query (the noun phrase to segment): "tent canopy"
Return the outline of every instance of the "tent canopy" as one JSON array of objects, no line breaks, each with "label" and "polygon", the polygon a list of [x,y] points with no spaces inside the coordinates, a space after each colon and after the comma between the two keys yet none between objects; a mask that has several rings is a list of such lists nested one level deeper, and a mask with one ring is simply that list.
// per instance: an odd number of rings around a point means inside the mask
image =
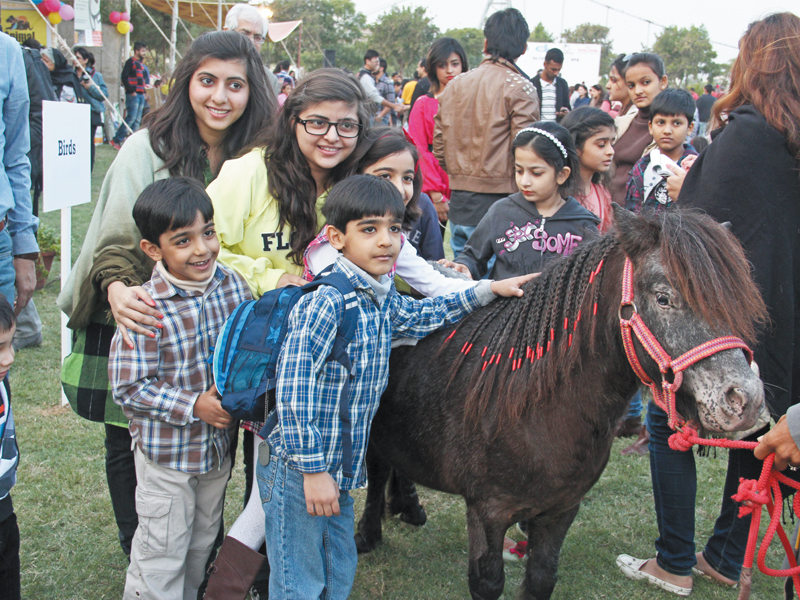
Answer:
[{"label": "tent canopy", "polygon": [[[210,28],[217,28],[217,17],[218,3],[213,0],[178,0],[178,10],[180,19]],[[270,23],[268,37],[274,42],[279,42],[287,37],[303,22],[299,20],[279,23]],[[173,2],[169,0],[140,0],[143,4],[160,12],[171,15]],[[223,24],[229,9],[237,3],[222,1],[222,20]]]}]

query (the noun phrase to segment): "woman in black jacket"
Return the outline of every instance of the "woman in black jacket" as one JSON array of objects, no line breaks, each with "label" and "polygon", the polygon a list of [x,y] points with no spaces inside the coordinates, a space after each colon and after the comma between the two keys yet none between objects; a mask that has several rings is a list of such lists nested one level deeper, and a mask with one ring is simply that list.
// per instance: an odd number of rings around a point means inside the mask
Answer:
[{"label": "woman in black jacket", "polygon": [[[701,208],[720,222],[728,222],[742,244],[753,267],[753,275],[768,308],[771,323],[763,327],[753,353],[764,382],[767,404],[775,420],[800,399],[800,212],[800,18],[788,12],[776,14],[751,24],[740,42],[738,56],[732,68],[730,92],[713,107],[713,120],[723,127],[713,134],[714,142],[700,155],[683,182],[677,204]],[[738,507],[730,498],[737,490],[740,477],[758,479],[762,465],[749,450],[730,450],[721,510],[712,535],[702,553],[694,553],[694,493],[697,487],[692,452],[675,452],[666,447],[666,438],[651,429],[651,419],[658,421],[659,413],[650,403],[647,426],[651,433],[650,452],[660,536],[656,543],[658,558],[639,565],[635,573],[625,573],[663,587],[662,581],[690,589],[692,566],[724,584],[735,584],[739,579],[751,517],[738,519]],[[685,501],[679,506],[667,493],[674,488]],[[746,439],[754,440],[765,432],[765,428]]]}]

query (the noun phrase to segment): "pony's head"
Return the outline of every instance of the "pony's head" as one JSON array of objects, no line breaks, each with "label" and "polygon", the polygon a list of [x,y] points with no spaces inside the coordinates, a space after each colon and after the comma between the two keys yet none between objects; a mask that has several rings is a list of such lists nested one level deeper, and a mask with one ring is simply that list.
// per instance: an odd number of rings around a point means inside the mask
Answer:
[{"label": "pony's head", "polygon": [[[670,357],[674,359],[705,342],[721,336],[736,336],[753,345],[758,328],[767,322],[767,310],[752,277],[743,248],[729,230],[701,212],[690,210],[671,210],[656,214],[636,216],[614,204],[615,235],[622,249],[634,264],[634,301],[639,314]],[[722,351],[691,366],[686,370],[677,395],[678,411],[687,419],[698,418],[703,428],[714,432],[746,430],[755,424],[764,402],[763,384],[751,369],[743,351],[735,349]],[[652,380],[660,384],[661,376],[655,363],[636,339],[636,352],[645,371]]]}]

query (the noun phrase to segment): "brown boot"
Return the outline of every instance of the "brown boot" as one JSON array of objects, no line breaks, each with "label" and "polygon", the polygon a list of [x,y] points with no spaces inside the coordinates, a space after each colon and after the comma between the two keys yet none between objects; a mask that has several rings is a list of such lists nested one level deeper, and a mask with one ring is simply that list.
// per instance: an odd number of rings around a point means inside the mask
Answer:
[{"label": "brown boot", "polygon": [[621,450],[621,455],[630,455],[634,454],[639,455],[646,455],[649,451],[649,441],[650,437],[645,425],[643,425],[640,432],[637,440],[631,445]]},{"label": "brown boot", "polygon": [[205,595],[205,600],[244,600],[258,572],[266,557],[246,546],[234,538],[226,536],[215,561],[209,568],[210,575]]},{"label": "brown boot", "polygon": [[642,420],[640,416],[623,419],[619,422],[619,426],[616,433],[616,437],[631,437],[638,436],[641,432],[643,425]]}]

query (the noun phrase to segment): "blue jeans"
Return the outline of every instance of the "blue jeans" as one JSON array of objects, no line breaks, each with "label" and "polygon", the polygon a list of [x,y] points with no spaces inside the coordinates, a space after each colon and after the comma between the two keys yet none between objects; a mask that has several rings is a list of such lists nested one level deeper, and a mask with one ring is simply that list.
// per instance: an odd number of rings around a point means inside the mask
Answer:
[{"label": "blue jeans", "polygon": [[308,599],[345,600],[349,596],[354,580],[357,563],[357,553],[354,540],[354,515],[353,500],[347,491],[341,492],[339,497],[340,515],[329,517],[311,516],[306,509],[303,475],[287,466],[285,462],[273,454],[267,466],[258,463],[256,472],[260,495],[266,518],[265,532],[267,552],[271,570],[269,584],[270,600],[304,600]]},{"label": "blue jeans", "polygon": [[[458,258],[459,254],[463,251],[467,241],[475,230],[476,227],[465,226],[456,224],[451,220],[449,224],[451,236],[450,239],[450,243],[454,256],[454,260]],[[491,272],[496,260],[496,256],[492,256],[487,264],[487,274]]]},{"label": "blue jeans", "polygon": [[643,406],[642,401],[642,396],[641,389],[637,389],[636,393],[632,398],[630,402],[628,412],[625,418],[628,419],[639,417],[641,416]]},{"label": "blue jeans", "polygon": [[[136,93],[126,95],[126,111],[125,122],[133,132],[138,130],[142,117],[142,113],[145,103],[145,95]],[[113,139],[117,144],[122,143],[129,134],[128,129],[124,124],[121,123]]]},{"label": "blue jeans", "polygon": [[[649,450],[652,480],[659,537],[655,542],[658,565],[672,574],[682,576],[691,575],[691,570],[695,563],[695,503],[697,483],[694,455],[692,451],[674,451],[669,448],[668,439],[673,432],[668,426],[666,413],[651,401],[648,406],[646,426],[650,435]],[[761,462],[756,460],[752,451],[740,450],[729,450],[728,467],[720,512],[714,527],[714,531],[703,552],[705,558],[714,569],[727,578],[738,580],[743,562],[751,517],[738,518],[738,506],[730,497],[738,491],[739,477],[757,480],[761,470]]]},{"label": "blue jeans", "polygon": [[13,261],[13,245],[11,237],[7,227],[0,233],[0,294],[4,295],[13,308],[16,296],[15,282],[16,276]]}]

